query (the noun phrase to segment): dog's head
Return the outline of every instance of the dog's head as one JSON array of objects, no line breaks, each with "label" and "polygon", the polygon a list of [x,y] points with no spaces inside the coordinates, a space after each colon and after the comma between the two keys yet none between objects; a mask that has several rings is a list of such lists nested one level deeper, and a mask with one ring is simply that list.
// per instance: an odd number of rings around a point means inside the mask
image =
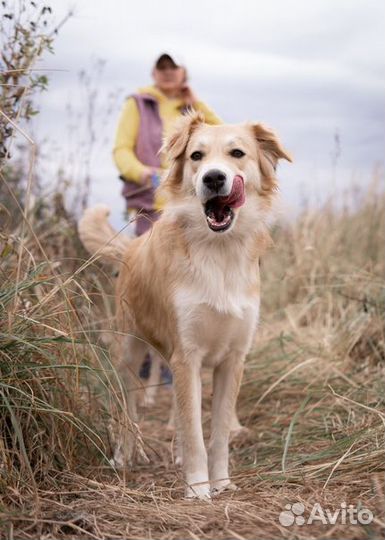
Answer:
[{"label": "dog's head", "polygon": [[272,198],[277,186],[275,171],[278,160],[282,158],[292,161],[290,157],[281,145],[276,135],[269,129],[260,124],[224,125],[210,126],[204,123],[204,117],[199,113],[192,112],[181,118],[162,148],[170,162],[170,168],[161,186],[174,211],[203,224],[215,233],[223,233],[235,228],[237,221],[250,223],[250,219],[257,220],[270,207]]}]

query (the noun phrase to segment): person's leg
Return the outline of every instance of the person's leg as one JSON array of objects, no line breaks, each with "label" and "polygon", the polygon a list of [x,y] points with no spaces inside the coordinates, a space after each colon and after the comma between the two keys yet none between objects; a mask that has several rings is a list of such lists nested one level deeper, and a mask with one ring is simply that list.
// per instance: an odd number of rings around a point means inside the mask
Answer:
[{"label": "person's leg", "polygon": [[146,364],[147,358],[150,364],[149,372],[145,386],[144,403],[145,406],[150,406],[155,404],[155,400],[158,389],[161,382],[161,374],[162,360],[161,356],[153,352],[147,355],[145,362]]},{"label": "person's leg", "polygon": [[150,375],[151,367],[151,358],[149,353],[147,353],[144,361],[140,369],[140,370],[139,374],[142,379],[149,379]]}]

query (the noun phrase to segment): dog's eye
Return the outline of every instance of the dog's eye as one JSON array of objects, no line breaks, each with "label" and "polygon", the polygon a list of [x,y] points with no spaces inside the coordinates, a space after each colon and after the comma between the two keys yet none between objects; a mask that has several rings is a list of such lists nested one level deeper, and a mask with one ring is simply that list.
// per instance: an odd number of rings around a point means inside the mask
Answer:
[{"label": "dog's eye", "polygon": [[241,157],[245,156],[245,154],[242,150],[238,149],[234,149],[230,151],[230,155],[233,157],[237,158],[241,158]]},{"label": "dog's eye", "polygon": [[192,153],[191,156],[190,156],[193,161],[198,161],[202,159],[203,157],[203,153],[199,151],[196,151]]}]

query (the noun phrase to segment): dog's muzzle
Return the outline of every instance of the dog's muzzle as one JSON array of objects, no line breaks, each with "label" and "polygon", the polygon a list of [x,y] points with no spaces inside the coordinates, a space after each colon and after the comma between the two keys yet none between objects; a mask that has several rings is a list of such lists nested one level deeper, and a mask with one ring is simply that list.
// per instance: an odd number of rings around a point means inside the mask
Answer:
[{"label": "dog's muzzle", "polygon": [[244,179],[239,175],[236,175],[233,180],[232,187],[230,193],[222,196],[221,191],[225,187],[226,176],[218,170],[209,171],[203,176],[202,180],[207,189],[211,189],[212,197],[208,199],[204,205],[204,210],[209,228],[215,232],[223,232],[227,230],[231,227],[235,216],[234,209],[243,205],[245,201]]}]

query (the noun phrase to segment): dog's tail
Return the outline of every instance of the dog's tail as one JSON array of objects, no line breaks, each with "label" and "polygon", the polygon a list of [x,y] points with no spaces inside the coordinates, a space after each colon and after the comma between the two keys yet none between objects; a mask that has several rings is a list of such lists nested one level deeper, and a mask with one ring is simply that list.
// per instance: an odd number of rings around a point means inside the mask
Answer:
[{"label": "dog's tail", "polygon": [[123,234],[121,234],[112,227],[108,221],[110,211],[108,207],[101,204],[86,210],[83,215],[78,224],[78,231],[80,239],[87,251],[92,255],[98,256],[103,260],[112,263],[122,260],[124,254],[130,242],[129,238]]}]

